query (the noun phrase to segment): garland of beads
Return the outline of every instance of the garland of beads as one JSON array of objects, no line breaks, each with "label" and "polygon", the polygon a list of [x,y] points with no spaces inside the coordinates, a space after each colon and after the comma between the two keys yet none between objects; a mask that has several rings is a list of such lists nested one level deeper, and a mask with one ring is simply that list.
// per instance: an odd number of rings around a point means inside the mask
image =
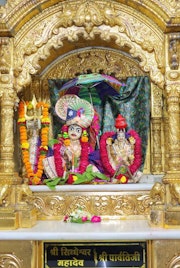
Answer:
[{"label": "garland of beads", "polygon": [[18,122],[20,134],[20,139],[22,154],[22,158],[29,181],[29,185],[30,184],[36,185],[41,184],[41,179],[43,172],[43,160],[46,156],[48,151],[48,142],[49,128],[50,120],[48,111],[49,105],[45,103],[41,102],[38,102],[36,106],[38,109],[42,108],[41,129],[40,137],[41,143],[37,148],[37,169],[33,170],[30,162],[29,149],[30,145],[28,141],[27,132],[25,113],[25,105],[26,105],[33,108],[32,104],[28,102],[21,101],[19,104],[19,117]]}]

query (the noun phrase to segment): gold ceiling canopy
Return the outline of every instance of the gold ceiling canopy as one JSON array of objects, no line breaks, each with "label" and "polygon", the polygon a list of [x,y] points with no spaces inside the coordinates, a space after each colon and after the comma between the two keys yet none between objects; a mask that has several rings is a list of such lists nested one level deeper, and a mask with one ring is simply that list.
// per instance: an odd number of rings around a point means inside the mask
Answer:
[{"label": "gold ceiling canopy", "polygon": [[28,14],[25,16],[30,18],[19,31],[15,30],[14,43],[15,50],[14,57],[14,73],[16,77],[15,87],[18,92],[22,89],[22,85],[26,86],[30,83],[32,75],[40,75],[53,61],[69,52],[86,47],[105,47],[118,50],[126,53],[138,61],[141,68],[144,72],[149,72],[152,80],[162,88],[164,84],[163,77],[164,68],[163,64],[164,48],[163,46],[164,40],[163,32],[154,21],[150,20],[145,14],[139,14],[139,10],[134,10],[125,5],[120,5],[113,1],[84,1],[83,3],[79,1],[61,2],[46,9],[45,8],[31,18]]},{"label": "gold ceiling canopy", "polygon": [[[0,6],[0,28],[1,34],[7,35],[8,32],[10,35],[14,35],[32,18],[40,13],[44,12],[51,7],[62,2],[61,7],[61,11],[67,10],[66,16],[71,15],[68,11],[68,5],[70,1],[66,0],[67,1],[51,0],[53,1],[41,0],[36,1],[24,0],[7,0],[5,6]],[[127,5],[127,1],[123,0],[116,0],[118,1],[113,1],[113,5],[118,4],[122,4],[131,8],[136,9],[141,13],[144,14],[157,24],[163,32],[176,32],[180,31],[180,5],[179,1],[173,0],[172,1],[166,0],[129,0]],[[76,11],[80,13],[84,6],[90,6],[92,3],[97,2],[98,4],[106,6],[107,15],[107,19],[112,15],[110,11],[112,7],[112,1],[94,1],[85,0],[87,1],[80,1],[79,10]],[[71,4],[76,3],[78,1],[71,1]]]},{"label": "gold ceiling canopy", "polygon": [[[131,0],[127,3],[125,0],[113,1],[56,1],[58,0],[49,1],[7,0],[6,4],[0,7],[0,32],[1,36],[14,36],[14,74],[16,78],[14,85],[17,91],[30,83],[32,75],[39,75],[51,64],[60,57],[72,51],[85,47],[105,47],[121,51],[138,61],[143,72],[150,73],[151,78],[161,89],[164,85],[164,80],[163,76],[164,72],[164,33],[172,32],[175,34],[170,37],[171,55],[170,55],[173,67],[179,68],[175,54],[179,46],[176,42],[178,38],[177,33],[180,29],[180,5],[179,1],[156,0],[150,1]],[[1,40],[1,44],[5,41]],[[177,79],[177,73],[175,74]]]}]

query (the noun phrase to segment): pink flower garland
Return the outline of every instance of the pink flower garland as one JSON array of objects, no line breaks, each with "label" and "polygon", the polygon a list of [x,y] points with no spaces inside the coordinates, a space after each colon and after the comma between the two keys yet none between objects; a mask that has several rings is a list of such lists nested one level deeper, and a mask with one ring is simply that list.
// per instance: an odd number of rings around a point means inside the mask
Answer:
[{"label": "pink flower garland", "polygon": [[[108,138],[113,138],[111,137],[117,133],[114,132],[106,132],[108,133],[104,133],[101,137],[100,144],[100,154],[102,163],[106,170],[112,178],[115,173],[115,171],[111,165],[108,158],[107,146],[106,142]],[[130,172],[133,174],[137,171],[141,164],[142,159],[141,146],[141,139],[138,134],[135,130],[130,130],[126,133],[128,134],[134,138],[136,142],[135,141],[134,152],[134,160],[132,164],[129,167]]]},{"label": "pink flower garland", "polygon": [[107,144],[106,143],[107,139],[113,137],[111,136],[115,135],[115,132],[106,132],[108,133],[104,133],[101,137],[100,142],[100,155],[102,163],[106,170],[112,178],[113,174],[114,176],[115,171],[112,167],[109,161],[108,156],[107,150],[106,148]]},{"label": "pink flower garland", "polygon": [[[82,174],[83,173],[84,173],[89,163],[88,160],[89,146],[88,142],[82,142],[81,140],[81,154],[79,167],[78,172]],[[64,172],[62,157],[60,154],[60,150],[62,146],[65,146],[61,143],[59,143],[54,145],[54,156],[55,166],[58,177],[62,177]]]},{"label": "pink flower garland", "polygon": [[62,144],[60,143],[56,144],[54,146],[54,156],[55,166],[58,177],[62,177],[64,172],[62,158],[60,154],[60,151]]},{"label": "pink flower garland", "polygon": [[79,169],[79,173],[81,173],[81,174],[85,172],[87,167],[89,163],[88,159],[89,149],[90,149],[89,147],[89,143],[87,142],[81,142],[83,141],[80,142],[81,146],[81,151],[80,162]]},{"label": "pink flower garland", "polygon": [[134,155],[135,157],[133,162],[129,167],[130,170],[133,175],[138,169],[141,165],[142,161],[142,156],[141,143],[141,139],[138,134],[135,130],[129,130],[127,133],[131,135],[136,141],[134,149]]}]

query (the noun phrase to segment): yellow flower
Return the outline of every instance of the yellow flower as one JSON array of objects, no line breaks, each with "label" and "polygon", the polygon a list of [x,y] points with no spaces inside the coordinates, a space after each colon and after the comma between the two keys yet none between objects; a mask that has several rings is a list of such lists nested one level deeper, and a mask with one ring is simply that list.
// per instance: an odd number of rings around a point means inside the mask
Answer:
[{"label": "yellow flower", "polygon": [[120,180],[122,184],[123,183],[126,183],[127,182],[127,178],[124,176],[122,176]]},{"label": "yellow flower", "polygon": [[26,142],[21,144],[21,148],[28,149],[29,149],[29,143]]},{"label": "yellow flower", "polygon": [[135,140],[134,137],[131,136],[129,139],[129,140],[131,144],[135,144]]},{"label": "yellow flower", "polygon": [[27,106],[28,111],[29,110],[33,109],[33,106],[31,102],[30,101],[28,105]]},{"label": "yellow flower", "polygon": [[75,182],[78,178],[76,175],[71,176],[73,177],[73,181]]},{"label": "yellow flower", "polygon": [[25,117],[21,117],[23,118],[19,118],[18,121],[19,122],[25,122],[26,121]]},{"label": "yellow flower", "polygon": [[49,123],[50,121],[50,119],[46,117],[47,118],[43,118],[41,119],[42,123]]},{"label": "yellow flower", "polygon": [[48,146],[40,146],[40,149],[46,150],[47,151],[48,150]]},{"label": "yellow flower", "polygon": [[106,141],[107,146],[108,145],[112,145],[112,143],[113,139],[109,137]]}]

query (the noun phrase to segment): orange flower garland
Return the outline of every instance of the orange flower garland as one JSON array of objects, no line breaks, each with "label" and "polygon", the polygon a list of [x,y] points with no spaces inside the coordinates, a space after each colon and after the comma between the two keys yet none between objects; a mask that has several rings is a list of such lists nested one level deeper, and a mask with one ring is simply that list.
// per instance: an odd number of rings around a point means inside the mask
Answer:
[{"label": "orange flower garland", "polygon": [[28,140],[26,124],[25,107],[25,105],[31,107],[31,103],[21,101],[19,104],[19,117],[18,121],[20,133],[20,140],[22,152],[22,157],[24,165],[26,170],[27,176],[29,179],[29,183],[32,184],[36,185],[41,183],[41,179],[43,172],[43,159],[46,157],[48,149],[48,144],[49,126],[50,122],[48,110],[49,106],[48,104],[42,102],[38,102],[36,106],[37,110],[38,109],[42,108],[41,128],[41,132],[40,136],[41,140],[41,145],[36,149],[38,149],[38,153],[37,170],[34,171],[30,162],[29,149],[30,145]]}]

